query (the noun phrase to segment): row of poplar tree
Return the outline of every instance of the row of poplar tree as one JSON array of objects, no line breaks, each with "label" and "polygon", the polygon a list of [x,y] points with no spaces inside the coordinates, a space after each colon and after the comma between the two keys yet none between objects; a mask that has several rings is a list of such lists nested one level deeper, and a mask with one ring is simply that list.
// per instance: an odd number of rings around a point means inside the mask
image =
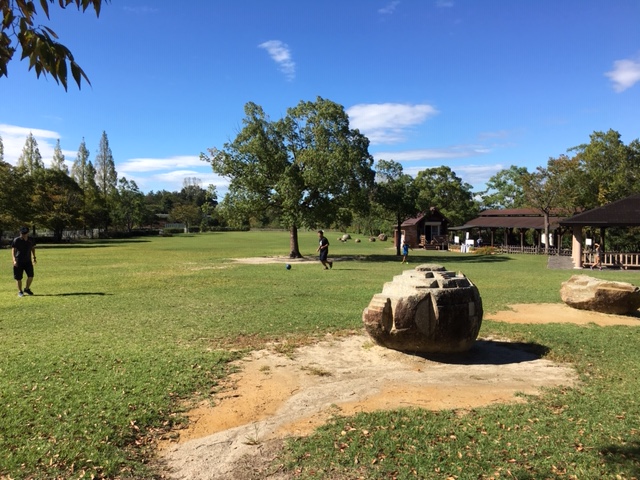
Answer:
[{"label": "row of poplar tree", "polygon": [[50,167],[45,167],[36,139],[31,133],[26,137],[25,145],[15,167],[4,161],[3,143],[0,136],[0,183],[3,187],[0,191],[0,232],[12,232],[20,225],[28,225],[40,234],[44,230],[51,232],[55,240],[60,240],[66,230],[78,230],[84,235],[93,236],[95,232],[130,232],[135,228],[152,225],[157,221],[156,213],[167,213],[172,221],[196,225],[204,218],[210,218],[210,214],[217,202],[215,187],[203,190],[198,179],[185,179],[182,192],[151,192],[145,195],[133,180],[118,177],[107,134],[103,131],[95,158],[92,162],[84,138],[69,171],[58,139]]}]

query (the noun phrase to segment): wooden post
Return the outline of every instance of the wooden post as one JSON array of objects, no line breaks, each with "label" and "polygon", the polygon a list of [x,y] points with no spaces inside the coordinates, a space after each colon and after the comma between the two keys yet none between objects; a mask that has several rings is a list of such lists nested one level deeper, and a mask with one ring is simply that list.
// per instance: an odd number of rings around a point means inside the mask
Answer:
[{"label": "wooden post", "polygon": [[582,269],[582,243],[583,239],[582,234],[583,225],[574,225],[572,228],[572,258],[573,264],[575,269]]}]

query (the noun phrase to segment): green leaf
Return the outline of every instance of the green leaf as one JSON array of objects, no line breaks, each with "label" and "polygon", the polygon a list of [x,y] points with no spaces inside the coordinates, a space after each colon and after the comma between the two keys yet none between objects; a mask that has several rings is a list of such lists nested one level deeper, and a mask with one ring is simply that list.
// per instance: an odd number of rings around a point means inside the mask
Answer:
[{"label": "green leaf", "polygon": [[64,89],[67,91],[67,70],[66,59],[60,59],[57,63],[56,68],[57,66],[57,74]]},{"label": "green leaf", "polygon": [[50,34],[53,38],[57,39],[59,38],[57,34],[50,28],[45,26],[41,27],[48,33],[46,34]]},{"label": "green leaf", "polygon": [[40,0],[40,3],[41,7],[47,18],[49,18],[49,13],[48,0]]}]

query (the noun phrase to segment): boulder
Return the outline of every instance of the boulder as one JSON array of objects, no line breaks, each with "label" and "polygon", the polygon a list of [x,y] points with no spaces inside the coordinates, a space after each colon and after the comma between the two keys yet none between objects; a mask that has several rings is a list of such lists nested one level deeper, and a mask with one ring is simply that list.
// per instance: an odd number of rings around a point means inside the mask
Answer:
[{"label": "boulder", "polygon": [[386,234],[383,233],[378,235],[378,239],[381,241],[387,241],[387,237],[388,238]]},{"label": "boulder", "polygon": [[633,314],[640,308],[640,288],[629,283],[603,280],[585,275],[574,275],[567,282],[563,282],[560,292],[562,301],[571,307],[578,309],[610,314]]},{"label": "boulder", "polygon": [[376,240],[376,238],[374,237],[369,237],[369,242],[375,242]]},{"label": "boulder", "polygon": [[382,292],[374,295],[369,305],[363,312],[363,321],[366,331],[377,344],[396,350],[413,353],[453,353],[464,352],[471,348],[477,338],[481,325],[483,312],[481,298],[477,288],[464,274],[447,271],[442,265],[424,264],[412,270],[405,271],[383,286]]},{"label": "boulder", "polygon": [[341,238],[343,240],[341,241],[346,241],[350,239],[351,239],[351,238],[350,234],[343,234]]}]

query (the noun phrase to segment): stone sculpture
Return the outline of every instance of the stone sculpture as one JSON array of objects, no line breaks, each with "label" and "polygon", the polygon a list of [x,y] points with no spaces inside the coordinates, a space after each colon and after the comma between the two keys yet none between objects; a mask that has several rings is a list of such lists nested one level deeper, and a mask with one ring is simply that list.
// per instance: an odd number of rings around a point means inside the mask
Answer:
[{"label": "stone sculpture", "polygon": [[369,305],[363,312],[363,322],[366,330],[375,342],[388,348],[411,353],[455,353],[467,351],[474,343],[480,330],[483,312],[481,298],[477,288],[464,274],[447,271],[442,265],[423,264],[412,270],[405,271],[383,286],[382,292],[374,295]]},{"label": "stone sculpture", "polygon": [[603,280],[585,275],[573,275],[567,282],[563,282],[560,292],[562,301],[571,307],[578,309],[610,314],[631,314],[636,312],[640,306],[640,288],[629,283]]}]

